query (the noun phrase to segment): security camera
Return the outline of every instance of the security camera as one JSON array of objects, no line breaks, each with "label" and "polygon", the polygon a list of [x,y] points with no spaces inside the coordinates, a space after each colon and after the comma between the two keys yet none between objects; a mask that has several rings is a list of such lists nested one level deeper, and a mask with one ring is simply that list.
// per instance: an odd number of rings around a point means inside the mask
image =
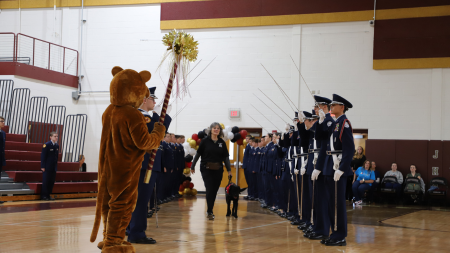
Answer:
[{"label": "security camera", "polygon": [[369,25],[373,27],[374,26],[375,20],[369,20]]}]

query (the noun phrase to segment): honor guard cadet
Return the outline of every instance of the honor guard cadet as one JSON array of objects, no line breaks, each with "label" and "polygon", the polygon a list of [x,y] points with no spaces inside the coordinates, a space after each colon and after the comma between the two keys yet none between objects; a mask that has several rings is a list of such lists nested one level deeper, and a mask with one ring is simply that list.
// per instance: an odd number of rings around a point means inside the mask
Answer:
[{"label": "honor guard cadet", "polygon": [[259,153],[260,157],[259,169],[260,181],[260,194],[262,198],[261,205],[261,207],[265,208],[269,207],[267,205],[265,188],[266,188],[265,170],[266,156],[267,147],[268,143],[266,143],[266,136],[262,136],[261,141],[261,145]]},{"label": "honor guard cadet", "polygon": [[318,112],[320,117],[319,122],[318,131],[323,131],[323,135],[328,137],[328,141],[325,160],[323,166],[323,170],[325,190],[324,200],[325,205],[323,219],[325,233],[324,235],[328,237],[329,230],[332,229],[332,232],[328,239],[322,239],[321,243],[327,246],[345,246],[347,234],[347,218],[345,200],[345,194],[347,177],[352,174],[351,164],[352,158],[355,148],[351,124],[344,113],[349,109],[353,107],[351,103],[337,94],[333,94],[333,100],[331,103],[331,113],[335,115],[336,120],[333,119],[330,114],[326,114],[322,111]]},{"label": "honor guard cadet", "polygon": [[[157,242],[153,239],[147,237],[145,232],[147,228],[147,223],[148,203],[154,187],[157,176],[158,174],[154,172],[161,166],[155,161],[152,172],[151,179],[149,184],[145,184],[144,180],[149,162],[150,154],[146,153],[144,156],[140,173],[138,188],[138,197],[135,209],[132,214],[132,217],[129,225],[127,229],[128,235],[128,242],[139,244],[153,244]],[[159,121],[157,114],[152,116],[147,112],[154,109],[156,103],[155,102],[156,97],[155,94],[156,86],[149,89],[151,95],[147,98],[144,98],[143,102],[138,109],[143,115],[145,123],[146,123],[149,133],[151,133],[155,123]],[[167,114],[164,124],[167,130],[170,123],[170,119]],[[156,155],[156,159],[158,159],[158,152]]]},{"label": "honor guard cadet", "polygon": [[55,200],[54,198],[50,197],[55,181],[57,169],[58,158],[59,150],[59,146],[57,142],[58,140],[58,134],[55,132],[50,132],[50,141],[46,142],[43,146],[41,156],[41,169],[43,172],[43,178],[41,190],[41,200]]},{"label": "honor guard cadet", "polygon": [[306,171],[307,164],[309,163],[309,146],[310,140],[313,135],[308,129],[306,120],[307,121],[312,118],[312,114],[306,111],[300,112],[299,120],[297,124],[298,129],[301,142],[300,141],[301,148],[299,156],[301,163],[300,169],[296,171],[296,174],[300,173],[299,178],[301,182],[300,188],[299,190],[301,194],[300,199],[301,203],[300,205],[302,217],[301,218],[302,222],[299,225],[298,229],[303,229],[311,225],[311,201],[310,190],[309,186],[310,178],[309,176],[304,176]]},{"label": "honor guard cadet", "polygon": [[175,165],[174,148],[173,150],[171,143],[170,145],[171,139],[171,134],[167,133],[165,137],[162,145],[164,150],[162,158],[162,164],[164,169],[163,178],[161,184],[163,188],[162,189],[163,193],[162,198],[162,203],[166,203],[170,201],[171,191],[170,185],[171,175],[173,171]]},{"label": "honor guard cadet", "polygon": [[248,135],[246,137],[247,144],[244,150],[243,161],[243,163],[242,168],[244,169],[244,173],[247,184],[249,187],[247,191],[248,192],[247,196],[244,197],[244,199],[248,200],[252,200],[250,185],[251,185],[249,173],[249,159],[252,146],[251,137],[252,136]]},{"label": "honor guard cadet", "polygon": [[315,163],[316,163],[319,151],[315,137],[315,124],[319,118],[315,114],[315,110],[312,110],[312,113],[304,112],[304,121],[305,129],[309,131],[309,136],[304,136],[304,138],[308,138],[308,149],[304,151],[308,154],[305,165],[301,167],[300,174],[303,176],[307,175],[303,182],[304,184],[304,195],[303,208],[302,210],[304,214],[306,219],[306,223],[297,227],[299,229],[304,231],[308,230],[312,231],[312,223],[311,219],[312,213],[312,188],[311,174],[314,168]]},{"label": "honor guard cadet", "polygon": [[[319,122],[315,122],[312,128],[314,132],[314,137],[313,148],[309,147],[309,153],[313,154],[308,157],[315,157],[309,162],[313,162],[308,165],[307,171],[311,174],[311,186],[310,190],[311,194],[311,216],[313,217],[312,222],[313,226],[302,229],[305,232],[304,237],[314,240],[320,240],[325,239],[329,232],[329,227],[325,232],[324,218],[327,214],[325,197],[325,182],[323,172],[322,174],[323,166],[326,156],[326,150],[329,139],[327,135],[323,136],[318,130],[319,126]],[[315,95],[314,97],[316,104],[314,108],[318,115],[320,110],[326,115],[329,111],[329,105],[332,101],[327,98]]]}]

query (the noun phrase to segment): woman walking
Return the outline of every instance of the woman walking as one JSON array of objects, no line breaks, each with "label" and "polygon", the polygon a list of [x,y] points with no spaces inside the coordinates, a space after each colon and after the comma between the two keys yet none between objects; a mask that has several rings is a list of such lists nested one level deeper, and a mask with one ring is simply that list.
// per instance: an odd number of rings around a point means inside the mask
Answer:
[{"label": "woman walking", "polygon": [[214,202],[222,180],[223,174],[223,162],[228,172],[229,177],[231,177],[231,167],[229,159],[229,155],[225,141],[223,139],[223,132],[219,123],[215,122],[210,125],[210,134],[204,139],[201,142],[198,149],[191,167],[191,173],[195,174],[195,165],[201,156],[200,169],[206,190],[207,212],[207,218],[212,221],[215,217],[213,213]]}]

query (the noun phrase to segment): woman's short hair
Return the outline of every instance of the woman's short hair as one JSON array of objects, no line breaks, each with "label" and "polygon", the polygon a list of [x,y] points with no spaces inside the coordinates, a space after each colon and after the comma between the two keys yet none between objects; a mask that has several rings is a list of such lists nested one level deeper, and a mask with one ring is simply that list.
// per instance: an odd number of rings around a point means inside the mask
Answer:
[{"label": "woman's short hair", "polygon": [[[220,130],[218,137],[221,138],[223,138],[224,137],[223,130],[221,126],[218,122],[213,122],[210,126],[209,131],[211,131],[214,127],[218,126]],[[211,135],[210,133],[209,135]]]}]

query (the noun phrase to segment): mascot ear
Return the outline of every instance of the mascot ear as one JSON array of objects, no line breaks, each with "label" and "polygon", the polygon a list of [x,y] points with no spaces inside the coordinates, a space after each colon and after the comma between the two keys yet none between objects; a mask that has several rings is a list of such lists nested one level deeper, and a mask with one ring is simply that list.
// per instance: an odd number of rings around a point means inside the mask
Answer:
[{"label": "mascot ear", "polygon": [[123,70],[121,67],[115,66],[112,70],[112,75],[114,76],[118,73]]},{"label": "mascot ear", "polygon": [[140,75],[142,80],[144,83],[148,82],[151,78],[151,73],[148,71],[143,71],[139,72]]}]

